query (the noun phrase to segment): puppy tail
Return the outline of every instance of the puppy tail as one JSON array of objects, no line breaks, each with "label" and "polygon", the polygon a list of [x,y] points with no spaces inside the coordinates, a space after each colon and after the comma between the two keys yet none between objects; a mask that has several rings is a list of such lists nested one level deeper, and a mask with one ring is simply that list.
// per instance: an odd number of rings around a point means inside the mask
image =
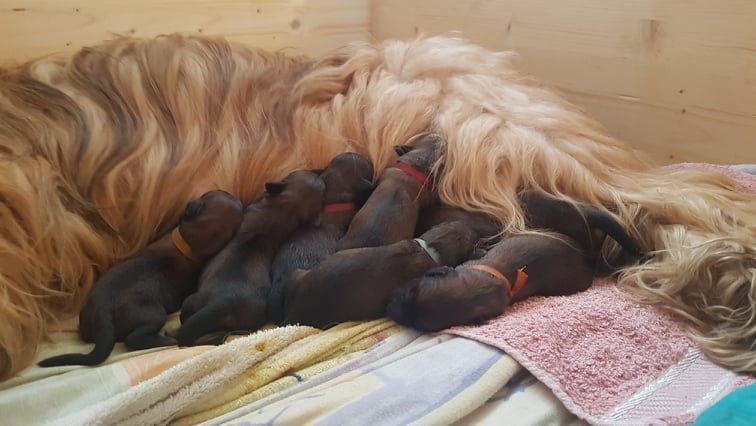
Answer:
[{"label": "puppy tail", "polygon": [[115,346],[116,340],[114,325],[110,315],[99,320],[96,325],[95,345],[91,352],[87,354],[74,353],[61,355],[45,359],[37,364],[41,367],[49,367],[71,365],[83,365],[92,366],[100,364],[108,358]]},{"label": "puppy tail", "polygon": [[596,228],[601,230],[611,237],[630,255],[637,259],[643,260],[645,257],[637,243],[628,233],[620,223],[614,217],[609,214],[591,206],[585,206],[583,212],[590,228]]},{"label": "puppy tail", "polygon": [[189,317],[179,330],[177,334],[177,342],[179,346],[190,346],[199,338],[211,332],[221,329],[223,319],[230,311],[234,301],[230,299],[214,301],[198,310],[198,311]]}]

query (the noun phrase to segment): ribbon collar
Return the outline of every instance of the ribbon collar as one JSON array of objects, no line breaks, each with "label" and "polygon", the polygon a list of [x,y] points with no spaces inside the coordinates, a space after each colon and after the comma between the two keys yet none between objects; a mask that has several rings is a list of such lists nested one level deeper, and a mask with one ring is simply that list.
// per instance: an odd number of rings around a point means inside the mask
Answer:
[{"label": "ribbon collar", "polygon": [[528,280],[528,276],[523,267],[517,270],[517,276],[515,284],[513,286],[506,277],[499,271],[489,266],[481,264],[475,264],[473,265],[465,266],[464,269],[476,269],[487,273],[503,283],[507,287],[510,299],[510,300],[519,294],[526,284]]},{"label": "ribbon collar", "polygon": [[439,252],[428,244],[425,240],[418,238],[413,239],[429,256],[437,265],[441,265],[441,260]]},{"label": "ribbon collar", "polygon": [[178,227],[175,227],[171,234],[171,240],[173,244],[176,248],[183,256],[189,260],[193,261],[197,261],[193,254],[191,247],[189,245],[183,238]]},{"label": "ribbon collar", "polygon": [[414,167],[409,164],[399,161],[397,161],[393,167],[402,171],[413,179],[421,184],[431,190],[433,189],[433,183],[428,174]]},{"label": "ribbon collar", "polygon": [[341,203],[325,204],[323,207],[322,212],[325,214],[333,213],[337,213],[351,211],[355,210],[356,206],[352,201],[348,203]]}]

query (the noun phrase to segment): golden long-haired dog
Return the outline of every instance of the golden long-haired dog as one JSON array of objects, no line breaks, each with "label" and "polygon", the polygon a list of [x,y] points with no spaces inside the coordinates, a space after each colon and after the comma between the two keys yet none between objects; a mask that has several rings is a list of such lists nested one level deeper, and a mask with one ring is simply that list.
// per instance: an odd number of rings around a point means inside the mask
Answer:
[{"label": "golden long-haired dog", "polygon": [[512,53],[494,53],[456,38],[436,37],[376,45],[358,44],[318,59],[292,58],[229,44],[223,40],[169,36],[146,41],[120,39],[85,49],[66,60],[45,59],[0,72],[0,376],[5,378],[29,364],[50,323],[78,311],[96,276],[173,226],[186,202],[211,189],[225,189],[248,203],[261,193],[264,181],[278,179],[296,168],[324,167],[334,155],[350,149],[370,156],[379,174],[393,159],[392,146],[424,132],[438,132],[447,142],[437,188],[446,203],[498,216],[505,231],[518,231],[524,227],[517,200],[517,192],[528,189],[554,194],[565,200],[590,202],[614,212],[647,247],[659,250],[652,262],[626,269],[622,277],[626,290],[645,302],[660,303],[689,320],[693,336],[714,361],[739,371],[756,371],[756,198],[721,176],[701,172],[652,169],[637,158],[627,146],[609,137],[591,120],[550,90],[538,86],[515,70]]}]

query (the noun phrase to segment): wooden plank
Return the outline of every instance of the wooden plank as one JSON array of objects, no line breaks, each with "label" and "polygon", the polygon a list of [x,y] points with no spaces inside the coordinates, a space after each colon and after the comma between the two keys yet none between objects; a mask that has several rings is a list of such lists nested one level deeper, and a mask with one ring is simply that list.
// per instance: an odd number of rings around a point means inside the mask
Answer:
[{"label": "wooden plank", "polygon": [[397,0],[376,0],[371,5],[371,28],[375,39],[402,38],[421,33],[432,34],[456,31],[485,46],[496,49],[512,49],[521,53],[525,69],[543,81],[563,91],[567,97],[603,123],[611,133],[661,161],[756,162],[756,2],[748,0],[533,0],[526,2],[511,0],[419,0],[408,2]]},{"label": "wooden plank", "polygon": [[291,49],[298,53],[318,54],[340,46],[350,41],[367,39],[369,35],[369,7],[366,0],[130,0],[0,0],[0,63],[18,62],[44,55],[72,52],[83,46],[111,38],[114,34],[147,37],[170,33],[221,35],[231,40],[269,49]]}]

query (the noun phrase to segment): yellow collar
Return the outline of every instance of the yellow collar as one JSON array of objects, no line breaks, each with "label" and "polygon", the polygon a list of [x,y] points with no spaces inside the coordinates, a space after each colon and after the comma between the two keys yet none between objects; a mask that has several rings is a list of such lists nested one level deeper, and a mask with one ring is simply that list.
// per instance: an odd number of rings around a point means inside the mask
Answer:
[{"label": "yellow collar", "polygon": [[180,232],[178,227],[175,227],[171,234],[171,239],[174,245],[179,251],[183,256],[192,261],[198,260],[194,257],[191,247],[186,242],[183,238]]}]

